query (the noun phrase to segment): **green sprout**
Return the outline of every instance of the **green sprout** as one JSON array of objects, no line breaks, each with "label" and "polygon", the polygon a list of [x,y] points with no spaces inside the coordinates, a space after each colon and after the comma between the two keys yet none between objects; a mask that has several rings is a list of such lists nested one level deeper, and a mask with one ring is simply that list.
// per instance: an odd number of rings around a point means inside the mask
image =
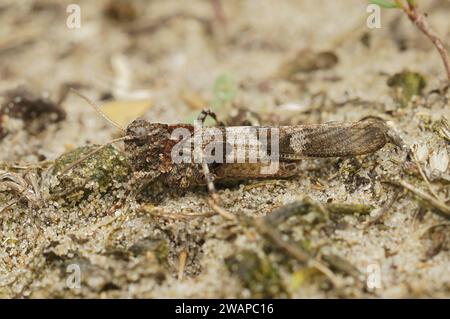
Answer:
[{"label": "green sprout", "polygon": [[425,14],[419,12],[418,7],[417,0],[369,0],[370,3],[378,5],[381,7],[389,9],[395,8],[400,9],[407,15],[411,22],[413,22],[421,32],[427,36],[434,45],[438,51],[444,64],[448,79],[450,82],[450,58],[448,53],[443,42],[436,32],[430,27],[427,21]]},{"label": "green sprout", "polygon": [[[225,73],[218,76],[215,81],[213,87],[213,96],[212,101],[210,107],[212,111],[217,112],[222,108],[235,100],[238,94],[239,89],[237,83],[233,77],[229,73]],[[198,112],[196,112],[191,114],[185,119],[185,123],[191,123],[195,121],[198,116]],[[214,122],[208,117],[205,122],[207,124],[213,124]]]},{"label": "green sprout", "polygon": [[378,5],[383,8],[391,9],[392,8],[398,8],[398,5],[394,2],[389,1],[385,0],[371,0],[370,3]]},{"label": "green sprout", "polygon": [[211,106],[213,110],[217,110],[227,104],[231,102],[236,98],[238,91],[238,87],[236,82],[233,77],[229,74],[226,73],[219,76],[215,81],[213,89],[213,100]]},{"label": "green sprout", "polygon": [[[370,3],[379,5],[381,7],[389,9],[396,8],[402,8],[405,6],[404,5],[401,0],[396,0],[392,1],[386,0],[369,0]],[[413,7],[417,7],[417,5],[416,0],[406,0],[407,5]]]}]

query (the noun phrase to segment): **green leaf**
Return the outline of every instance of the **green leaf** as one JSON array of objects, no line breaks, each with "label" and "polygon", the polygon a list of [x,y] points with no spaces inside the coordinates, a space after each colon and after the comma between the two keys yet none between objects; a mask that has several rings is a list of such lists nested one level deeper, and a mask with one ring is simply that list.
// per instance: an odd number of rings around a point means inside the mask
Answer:
[{"label": "green leaf", "polygon": [[213,89],[213,102],[212,108],[216,110],[226,104],[233,101],[236,97],[238,93],[238,87],[236,82],[231,75],[227,74],[223,74],[216,78]]},{"label": "green leaf", "polygon": [[[210,105],[209,105],[212,111],[217,112],[223,107],[227,104],[233,102],[236,98],[239,92],[239,88],[237,83],[231,75],[227,73],[223,73],[216,78],[213,87],[213,98]],[[193,123],[198,117],[199,112],[192,112],[189,116],[185,118],[184,123]],[[215,124],[215,122],[208,116],[205,122],[206,126]]]},{"label": "green leaf", "polygon": [[399,7],[396,3],[386,0],[369,0],[370,3],[378,5],[381,7],[390,9],[393,8],[399,8]]},{"label": "green leaf", "polygon": [[407,0],[408,4],[412,7],[417,7],[417,1],[415,0]]}]

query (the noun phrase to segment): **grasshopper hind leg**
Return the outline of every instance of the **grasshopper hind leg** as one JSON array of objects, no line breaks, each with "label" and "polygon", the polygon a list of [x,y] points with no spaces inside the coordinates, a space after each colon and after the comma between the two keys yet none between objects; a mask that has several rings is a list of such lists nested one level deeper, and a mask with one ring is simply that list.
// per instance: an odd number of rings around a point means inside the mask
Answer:
[{"label": "grasshopper hind leg", "polygon": [[297,161],[284,161],[278,163],[278,169],[274,170],[273,172],[264,174],[262,169],[268,164],[256,163],[238,163],[224,164],[219,167],[216,172],[217,178],[223,181],[231,180],[257,179],[272,178],[287,178],[292,177],[297,175],[301,172],[300,163]]}]

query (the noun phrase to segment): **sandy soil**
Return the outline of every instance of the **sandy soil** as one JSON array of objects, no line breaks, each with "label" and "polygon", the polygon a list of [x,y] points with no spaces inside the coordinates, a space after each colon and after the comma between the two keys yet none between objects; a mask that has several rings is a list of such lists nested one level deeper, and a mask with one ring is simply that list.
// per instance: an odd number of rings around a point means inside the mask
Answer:
[{"label": "sandy soil", "polygon": [[[131,202],[128,208],[107,214],[118,198],[124,196],[124,184],[116,180],[118,165],[106,171],[112,178],[104,190],[94,179],[81,197],[52,197],[52,188],[62,185],[52,170],[52,161],[77,147],[104,143],[121,134],[78,97],[63,94],[64,88],[75,87],[96,101],[111,99],[123,102],[126,109],[131,101],[151,101],[142,118],[154,122],[172,123],[187,122],[217,98],[217,79],[226,78],[236,91],[231,101],[215,107],[224,120],[244,108],[259,114],[261,124],[318,123],[333,121],[356,121],[370,115],[386,119],[410,146],[417,145],[416,156],[437,195],[448,203],[450,190],[449,143],[440,133],[443,116],[450,120],[449,93],[429,93],[444,86],[445,74],[437,52],[399,11],[382,11],[382,29],[367,29],[366,1],[284,0],[222,0],[222,10],[206,0],[177,1],[173,0],[136,1],[117,10],[105,1],[77,1],[81,8],[81,29],[66,28],[66,2],[49,0],[31,1],[1,1],[0,6],[0,91],[6,91],[21,85],[56,102],[60,98],[67,118],[53,124],[43,115],[44,129],[36,131],[28,129],[31,124],[15,117],[1,120],[8,133],[0,142],[1,169],[23,179],[18,195],[0,179],[0,298],[40,297],[196,298],[278,297],[305,298],[316,297],[450,297],[449,221],[402,189],[378,222],[372,223],[392,199],[397,189],[381,182],[385,178],[399,177],[425,192],[430,192],[413,161],[402,171],[405,152],[390,144],[368,156],[348,159],[304,160],[305,172],[288,180],[248,181],[218,187],[224,208],[244,221],[271,213],[276,208],[307,197],[321,203],[343,203],[371,205],[370,212],[363,214],[334,213],[329,217],[316,210],[292,217],[276,226],[284,239],[306,251],[330,268],[332,279],[289,256],[257,231],[252,222],[236,225],[213,212],[207,202],[208,194],[203,188],[180,195],[168,194],[155,201]],[[403,105],[387,82],[391,76],[406,69],[421,73],[428,83],[422,94]],[[426,8],[433,27],[450,44],[450,1],[427,1]],[[321,69],[305,70],[285,76],[294,61],[325,51],[337,57],[337,63]],[[80,269],[80,288],[74,287],[74,265]],[[338,269],[329,256],[338,256],[345,266]],[[377,288],[367,289],[366,281],[381,279]],[[94,170],[102,161],[93,160],[84,166]],[[353,277],[347,269],[356,269],[359,275]],[[186,267],[179,267],[184,255]]]}]

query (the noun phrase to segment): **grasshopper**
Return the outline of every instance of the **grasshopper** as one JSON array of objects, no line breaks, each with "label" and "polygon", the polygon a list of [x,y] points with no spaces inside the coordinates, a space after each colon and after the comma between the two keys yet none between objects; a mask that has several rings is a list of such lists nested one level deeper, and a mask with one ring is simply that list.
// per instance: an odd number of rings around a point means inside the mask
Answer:
[{"label": "grasshopper", "polygon": [[[142,119],[135,119],[124,131],[124,136],[100,147],[119,141],[124,141],[124,149],[134,173],[129,189],[136,194],[150,184],[157,183],[168,189],[188,189],[199,186],[207,186],[211,194],[215,196],[214,181],[226,181],[265,178],[287,178],[301,173],[299,163],[304,158],[348,157],[373,153],[380,149],[388,142],[401,146],[401,141],[383,120],[376,118],[367,118],[357,122],[336,122],[321,124],[272,127],[264,126],[224,126],[213,112],[205,110],[200,113],[196,125],[151,123]],[[87,102],[104,117],[106,117],[92,101],[76,91],[72,90]],[[218,126],[203,127],[203,123],[209,115],[217,122]],[[65,169],[69,170],[93,153],[90,153]],[[268,164],[275,164],[276,170],[267,170]],[[140,184],[138,188],[134,187],[139,180]],[[257,138],[265,133],[264,138]],[[116,126],[118,124],[106,119]],[[248,137],[253,134],[253,139]]]}]

